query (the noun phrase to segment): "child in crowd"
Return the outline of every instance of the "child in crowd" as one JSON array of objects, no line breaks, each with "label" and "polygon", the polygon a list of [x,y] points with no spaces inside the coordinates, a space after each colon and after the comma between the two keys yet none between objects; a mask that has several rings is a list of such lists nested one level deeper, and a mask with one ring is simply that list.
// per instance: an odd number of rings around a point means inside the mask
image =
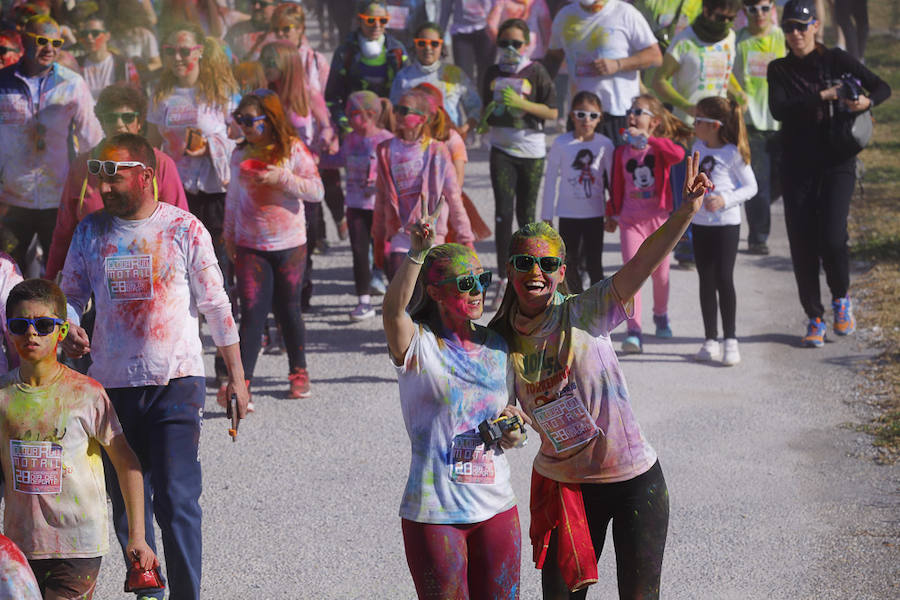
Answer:
[{"label": "child in crowd", "polygon": [[45,598],[92,598],[102,557],[109,549],[107,502],[100,448],[104,448],[114,466],[126,504],[130,541],[124,551],[146,571],[160,564],[145,540],[143,481],[140,465],[125,437],[106,392],[98,382],[57,362],[57,345],[68,333],[66,298],[53,282],[32,278],[14,286],[6,301],[7,327],[21,366],[0,378],[0,453],[4,482],[4,533],[23,550]]},{"label": "child in crowd", "polygon": [[349,316],[352,321],[363,321],[376,315],[371,301],[370,284],[372,276],[369,250],[372,243],[371,233],[375,203],[377,174],[376,148],[379,144],[394,137],[389,128],[392,113],[389,101],[369,91],[360,91],[352,93],[347,101],[346,111],[352,131],[343,138],[339,152],[332,159],[323,156],[323,162],[342,164],[345,169],[345,203],[352,257],[355,290],[358,297],[358,304]]},{"label": "child in crowd", "polygon": [[[716,360],[721,356],[723,365],[732,366],[741,362],[735,325],[736,317],[736,298],[733,275],[738,246],[741,217],[740,205],[757,194],[757,185],[750,163],[750,150],[741,107],[732,100],[716,97],[707,97],[698,102],[694,124],[696,139],[692,152],[699,152],[701,170],[712,181],[714,188],[709,192],[692,222],[694,251],[699,279],[701,309],[704,323],[705,340],[695,359],[702,361]],[[717,340],[717,303],[721,312],[725,351],[721,351]]]},{"label": "child in crowd", "polygon": [[[323,189],[314,158],[308,149],[296,136],[276,93],[269,90],[258,90],[243,97],[232,118],[241,128],[245,143],[234,152],[232,159],[233,175],[226,198],[224,237],[228,252],[234,263],[241,309],[240,334],[241,359],[247,379],[252,380],[268,312],[271,308],[281,330],[288,356],[290,393],[294,399],[311,396],[305,353],[305,334],[301,304],[301,292],[308,248],[303,203],[308,200],[321,202]],[[218,399],[224,406],[227,386],[220,388]]]},{"label": "child in crowd", "polygon": [[[410,242],[407,226],[418,219],[422,210],[421,196],[425,197],[425,210],[433,210],[443,195],[446,205],[436,221],[436,243],[443,243],[448,233],[448,228],[452,227],[457,242],[471,247],[474,239],[470,223],[461,200],[461,192],[449,152],[445,144],[434,139],[434,132],[445,127],[445,114],[437,109],[437,104],[430,95],[418,90],[411,90],[402,96],[394,110],[394,138],[382,142],[377,148],[377,188],[372,231],[374,242],[375,265],[383,267],[389,279],[394,275],[406,256]],[[390,244],[390,251],[386,251],[386,244]]]},{"label": "child in crowd", "polygon": [[[626,143],[616,149],[613,171],[611,200],[607,207],[607,231],[612,232],[620,225],[620,243],[623,261],[627,263],[635,256],[642,243],[665,222],[673,208],[673,192],[670,183],[670,168],[684,160],[684,149],[680,144],[686,145],[692,136],[691,130],[667,110],[658,99],[649,95],[639,95],[626,113],[628,128],[625,133]],[[653,317],[657,338],[672,338],[672,333],[668,316],[669,281],[670,266],[668,257],[652,272],[653,292]],[[623,353],[642,353],[641,294],[639,290],[635,295],[633,316],[627,320],[627,333],[622,345]]]},{"label": "child in crowd", "polygon": [[0,375],[6,373],[10,367],[18,363],[6,327],[6,303],[10,290],[23,279],[20,271],[15,261],[6,253],[0,251],[0,326],[3,332],[1,343],[5,343],[6,352],[0,347]]},{"label": "child in crowd", "polygon": [[509,19],[498,27],[497,42],[500,57],[499,62],[488,69],[483,80],[482,98],[484,105],[483,120],[490,128],[490,141],[491,149],[489,163],[491,181],[494,194],[496,219],[495,238],[499,273],[501,277],[497,299],[501,295],[506,283],[505,274],[514,211],[519,228],[534,221],[538,194],[543,173],[546,150],[544,127],[544,120],[556,121],[557,115],[555,87],[549,74],[542,64],[530,60],[527,55],[530,32],[528,25],[522,19]]},{"label": "child in crowd", "polygon": [[586,262],[587,270],[592,285],[603,279],[602,255],[605,207],[614,150],[613,141],[596,131],[601,121],[603,112],[600,98],[592,92],[580,91],[573,99],[570,116],[574,129],[558,137],[554,142],[548,154],[541,217],[546,222],[552,225],[553,216],[559,215],[559,231],[566,246],[566,280],[570,292],[579,294],[583,291],[581,262]]}]

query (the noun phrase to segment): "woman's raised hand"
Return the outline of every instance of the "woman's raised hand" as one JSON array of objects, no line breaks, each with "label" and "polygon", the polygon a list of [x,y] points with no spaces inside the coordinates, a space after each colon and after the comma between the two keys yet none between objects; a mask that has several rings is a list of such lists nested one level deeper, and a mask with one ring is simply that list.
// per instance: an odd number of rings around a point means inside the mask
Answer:
[{"label": "woman's raised hand", "polygon": [[426,251],[433,245],[436,233],[436,224],[444,205],[444,196],[442,195],[434,209],[430,214],[428,211],[428,203],[425,194],[420,194],[420,218],[406,229],[410,236],[412,251],[418,253]]},{"label": "woman's raised hand", "polygon": [[705,173],[700,172],[699,166],[700,164],[699,152],[694,152],[692,156],[690,154],[686,160],[686,175],[682,195],[682,203],[678,211],[689,212],[692,216],[701,208],[706,192],[714,189],[714,186]]}]

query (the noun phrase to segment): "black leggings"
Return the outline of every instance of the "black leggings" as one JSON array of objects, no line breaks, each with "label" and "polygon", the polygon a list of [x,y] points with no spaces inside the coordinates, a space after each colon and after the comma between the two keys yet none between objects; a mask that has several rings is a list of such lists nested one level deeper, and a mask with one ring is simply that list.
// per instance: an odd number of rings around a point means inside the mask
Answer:
[{"label": "black leggings", "polygon": [[736,338],[736,296],[733,275],[739,241],[740,225],[707,226],[692,224],[695,262],[699,278],[700,302],[706,339],[717,339],[717,303],[721,314],[724,338]]},{"label": "black leggings", "polygon": [[588,218],[567,218],[559,217],[559,232],[566,246],[566,279],[570,293],[579,293],[583,292],[581,264],[586,264],[586,269],[592,285],[604,279],[602,260],[604,237],[604,217]]},{"label": "black leggings", "polygon": [[489,164],[491,181],[495,200],[495,213],[496,219],[495,238],[499,273],[505,273],[510,241],[512,236],[512,220],[515,213],[518,229],[534,221],[538,194],[544,171],[544,158],[525,158],[515,157],[495,148],[491,148]]},{"label": "black leggings", "polygon": [[864,58],[869,32],[869,24],[867,4],[867,0],[834,0],[834,17],[836,23],[844,33],[847,52],[860,61]]},{"label": "black leggings", "polygon": [[348,207],[346,212],[352,256],[352,262],[355,290],[358,296],[368,294],[371,280],[371,272],[369,256],[369,249],[372,241],[371,230],[373,219],[373,210]]},{"label": "black leggings", "polygon": [[262,335],[270,307],[282,332],[291,372],[299,368],[306,368],[305,345],[305,331],[301,306],[301,290],[306,261],[306,245],[279,251],[260,251],[238,246],[235,264],[238,292],[241,301],[240,352],[246,378],[251,381],[261,346]]},{"label": "black leggings", "polygon": [[[345,199],[341,184],[341,178],[339,169],[320,169],[320,176],[322,180],[324,189],[324,201],[336,225],[345,218],[344,209],[344,203]],[[322,229],[321,234],[323,238],[325,237],[324,224],[324,219],[322,219]]]},{"label": "black leggings", "polygon": [[837,165],[812,171],[785,166],[782,175],[785,219],[791,254],[801,304],[809,319],[824,317],[820,289],[820,262],[833,300],[847,296],[850,283],[847,220],[855,182],[855,158]]},{"label": "black leggings", "polygon": [[[669,518],[669,494],[658,460],[650,470],[628,481],[605,484],[580,484],[593,547],[598,562],[603,549],[608,525],[611,519],[616,562],[619,598],[650,600],[659,598],[660,578]],[[587,588],[570,593],[557,566],[557,530],[553,530],[542,574],[543,600],[581,600],[587,597]]]}]

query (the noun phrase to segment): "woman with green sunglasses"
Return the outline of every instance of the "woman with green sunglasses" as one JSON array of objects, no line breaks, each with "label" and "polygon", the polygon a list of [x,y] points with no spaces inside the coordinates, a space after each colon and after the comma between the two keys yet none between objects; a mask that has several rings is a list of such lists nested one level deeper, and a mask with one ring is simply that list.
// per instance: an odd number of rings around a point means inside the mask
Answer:
[{"label": "woman with green sunglasses", "polygon": [[531,223],[512,235],[506,272],[509,282],[500,309],[488,327],[503,335],[509,345],[515,395],[541,437],[541,447],[534,461],[531,491],[531,539],[537,568],[542,568],[543,599],[585,598],[586,588],[598,580],[597,564],[609,522],[612,520],[620,598],[657,598],[668,523],[668,491],[656,454],[643,435],[631,407],[627,388],[609,333],[633,312],[632,297],[676,244],[700,206],[705,190],[711,185],[705,175],[698,173],[699,157],[688,157],[684,202],[615,275],[596,284],[581,294],[569,295],[565,280],[565,245],[560,235],[546,222]]},{"label": "woman with green sunglasses", "polygon": [[383,304],[383,319],[390,355],[398,375],[401,408],[411,445],[411,466],[399,513],[408,563],[419,598],[470,598],[510,599],[518,598],[521,536],[515,497],[509,479],[510,470],[503,450],[523,442],[522,429],[507,431],[498,443],[485,444],[479,433],[479,424],[513,416],[531,423],[519,409],[509,404],[507,345],[497,333],[474,323],[483,313],[485,288],[490,284],[491,273],[484,270],[475,252],[466,246],[451,243],[431,247],[436,237],[436,225],[443,201],[430,214],[422,196],[421,217],[409,226],[410,249],[387,288]]}]

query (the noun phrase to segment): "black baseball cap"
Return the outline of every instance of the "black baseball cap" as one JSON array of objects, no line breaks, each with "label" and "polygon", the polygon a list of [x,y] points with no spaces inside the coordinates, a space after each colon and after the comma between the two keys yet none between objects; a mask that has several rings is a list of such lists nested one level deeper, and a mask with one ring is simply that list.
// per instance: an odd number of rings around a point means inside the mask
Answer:
[{"label": "black baseball cap", "polygon": [[790,0],[784,5],[782,17],[782,23],[789,21],[808,23],[817,19],[815,0]]}]

